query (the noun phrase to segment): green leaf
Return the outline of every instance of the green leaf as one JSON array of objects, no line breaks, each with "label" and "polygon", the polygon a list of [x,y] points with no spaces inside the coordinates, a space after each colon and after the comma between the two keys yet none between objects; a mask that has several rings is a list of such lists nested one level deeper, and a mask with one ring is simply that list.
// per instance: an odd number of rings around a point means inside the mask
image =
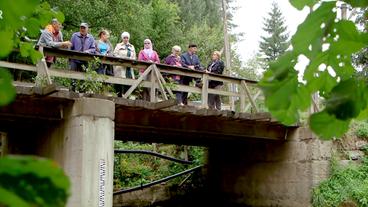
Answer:
[{"label": "green leaf", "polygon": [[70,182],[60,167],[50,160],[29,156],[9,156],[0,159],[0,186],[14,193],[33,206],[46,206],[44,207],[53,206],[58,207],[65,206],[69,192]]},{"label": "green leaf", "polygon": [[21,42],[20,45],[20,52],[22,57],[28,57],[30,55],[30,51],[32,48],[32,44],[30,43]]},{"label": "green leaf", "polygon": [[337,86],[331,91],[330,98],[326,100],[326,111],[330,114],[341,120],[349,120],[358,116],[361,112],[363,110],[367,107],[367,100],[365,96],[366,84],[363,82],[353,78],[348,80],[339,82]]},{"label": "green leaf", "polygon": [[57,18],[61,24],[62,23],[65,21],[65,17],[63,13],[59,11],[54,14],[55,18]]},{"label": "green leaf", "polygon": [[13,48],[13,32],[8,30],[4,31],[0,31],[0,43],[1,47],[0,52],[0,58],[3,57],[7,57],[5,56],[9,55]]},{"label": "green leaf", "polygon": [[26,23],[27,33],[30,36],[28,37],[34,38],[38,37],[40,34],[40,28],[41,24],[40,24],[39,20],[38,20],[35,18],[29,18]]},{"label": "green leaf", "polygon": [[342,20],[335,24],[334,25],[334,29],[336,30],[336,34],[338,34],[338,39],[336,42],[334,41],[329,42],[331,43],[330,49],[332,53],[337,54],[342,56],[345,55],[349,55],[349,56],[353,53],[360,51],[363,48],[367,46],[368,42],[368,34],[359,32],[353,22],[345,20]]},{"label": "green leaf", "polygon": [[[307,16],[306,20],[301,24],[298,27],[297,31],[292,38],[291,42],[292,40],[293,51],[299,54],[306,54],[306,55],[310,53],[309,47],[313,45],[319,45],[315,43],[321,42],[318,44],[321,45],[322,39],[325,32],[329,30],[331,23],[332,25],[336,17],[336,13],[332,10],[336,7],[336,2],[332,2],[323,2],[319,8],[315,11]],[[326,24],[324,28],[320,28],[322,24]],[[316,48],[312,48],[313,50]]]},{"label": "green leaf", "polygon": [[344,1],[354,7],[368,7],[368,1],[366,0],[344,0]]},{"label": "green leaf", "polygon": [[0,68],[0,106],[2,106],[6,105],[10,103],[14,100],[16,95],[16,91],[13,85],[12,84],[12,77],[11,75],[6,69]]},{"label": "green leaf", "polygon": [[311,115],[310,120],[310,127],[320,138],[328,140],[333,138],[336,137],[338,138],[344,135],[344,134],[349,128],[350,120],[345,120],[345,121],[337,119],[332,115],[329,114],[325,111]]},{"label": "green leaf", "polygon": [[38,51],[31,49],[30,52],[30,56],[33,63],[34,64],[35,64],[43,57],[41,53]]},{"label": "green leaf", "polygon": [[30,207],[30,205],[25,201],[13,192],[3,188],[3,187],[0,186],[0,206],[15,207]]},{"label": "green leaf", "polygon": [[317,1],[318,3],[318,0],[289,0],[290,4],[291,4],[296,8],[299,10],[301,10],[306,6],[312,7]]}]

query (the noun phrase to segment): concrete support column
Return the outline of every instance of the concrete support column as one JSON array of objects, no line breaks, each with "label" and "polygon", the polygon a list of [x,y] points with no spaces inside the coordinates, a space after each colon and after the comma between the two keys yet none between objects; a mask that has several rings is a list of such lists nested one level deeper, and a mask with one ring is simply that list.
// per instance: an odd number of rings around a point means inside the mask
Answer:
[{"label": "concrete support column", "polygon": [[66,117],[65,130],[64,150],[65,156],[63,167],[70,178],[72,183],[72,194],[68,202],[69,207],[81,206],[100,207],[104,206],[108,207],[112,206],[113,194],[113,167],[114,153],[113,149],[114,131],[114,125],[115,107],[114,102],[106,100],[87,98],[83,98],[76,101],[68,117]]},{"label": "concrete support column", "polygon": [[114,153],[113,148],[115,107],[114,102],[108,100],[89,98],[81,98],[76,100],[74,104],[64,110],[64,120],[59,126],[50,128],[38,145],[38,154],[53,159],[61,165],[71,180],[71,195],[68,200],[67,207],[111,207],[113,198],[113,173]]}]

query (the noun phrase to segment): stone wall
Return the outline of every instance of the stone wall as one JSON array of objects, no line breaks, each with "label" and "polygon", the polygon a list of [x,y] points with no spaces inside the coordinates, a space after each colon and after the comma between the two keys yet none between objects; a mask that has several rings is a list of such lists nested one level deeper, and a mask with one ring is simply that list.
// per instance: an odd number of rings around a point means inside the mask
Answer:
[{"label": "stone wall", "polygon": [[332,143],[318,140],[307,128],[299,128],[289,134],[288,139],[283,142],[257,141],[250,142],[246,144],[214,146],[209,148],[209,170],[210,188],[217,199],[216,203],[222,203],[222,206],[265,206],[299,207],[310,206],[312,188],[329,175],[329,161],[331,157],[332,147]]}]

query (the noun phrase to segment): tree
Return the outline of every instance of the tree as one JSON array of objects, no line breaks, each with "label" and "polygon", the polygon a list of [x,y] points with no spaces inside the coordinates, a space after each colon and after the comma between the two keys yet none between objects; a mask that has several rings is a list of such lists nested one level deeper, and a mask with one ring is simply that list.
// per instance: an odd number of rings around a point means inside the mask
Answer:
[{"label": "tree", "polygon": [[272,11],[268,13],[269,17],[265,20],[263,29],[267,34],[267,36],[261,36],[262,40],[260,43],[260,50],[263,55],[266,62],[269,62],[275,60],[286,51],[290,44],[288,41],[289,36],[287,32],[287,28],[285,25],[284,27],[285,21],[279,8],[276,2],[272,2]]},{"label": "tree", "polygon": [[[70,183],[68,178],[61,169],[53,161],[27,156],[8,156],[0,158],[0,206],[7,206],[11,207],[20,206],[24,207],[33,206],[65,206],[69,192]],[[0,58],[5,58],[11,53],[14,48],[19,48],[22,57],[29,58],[35,63],[42,55],[34,49],[32,43],[24,41],[27,39],[38,37],[40,27],[46,25],[52,18],[56,17],[63,22],[63,14],[53,11],[47,3],[41,3],[37,0],[21,0],[17,1],[3,0],[0,3],[0,10],[1,14],[0,23],[0,43],[1,47],[0,54]],[[15,98],[16,92],[12,84],[12,78],[9,72],[5,69],[0,68],[0,107],[10,104]]]},{"label": "tree", "polygon": [[[352,55],[368,45],[368,33],[360,32],[353,21],[337,19],[336,11],[337,1],[289,0],[293,6],[300,10],[307,6],[311,8],[311,12],[300,26],[291,40],[293,50],[284,53],[274,62],[270,63],[268,68],[259,84],[265,94],[265,103],[272,115],[286,125],[295,124],[299,119],[299,113],[308,109],[311,104],[311,95],[317,93],[325,100],[323,109],[319,112],[312,114],[309,119],[311,129],[321,138],[330,139],[334,137],[340,137],[348,130],[351,120],[355,118],[368,119],[368,88],[367,83],[354,77],[355,70],[352,64]],[[310,60],[303,74],[303,81],[299,81],[298,76],[299,72],[295,70],[295,66],[298,62],[300,55]],[[368,7],[368,1],[344,0],[354,8],[364,8]]]},{"label": "tree", "polygon": [[[353,60],[354,64],[358,69],[357,76],[362,79],[368,81],[368,47],[364,47],[359,53],[355,54],[354,53]],[[355,23],[363,29],[360,29],[364,32],[368,32],[368,8],[366,8],[361,10],[360,10],[355,22]]]}]

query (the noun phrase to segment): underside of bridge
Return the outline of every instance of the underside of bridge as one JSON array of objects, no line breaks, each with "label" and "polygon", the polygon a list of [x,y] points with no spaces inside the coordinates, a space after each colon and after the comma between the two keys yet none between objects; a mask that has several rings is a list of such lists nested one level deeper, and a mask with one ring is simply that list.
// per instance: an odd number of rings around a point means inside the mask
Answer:
[{"label": "underside of bridge", "polygon": [[[309,206],[311,188],[328,174],[330,151],[330,144],[321,143],[309,130],[295,127],[287,127],[274,121],[268,113],[251,114],[209,110],[186,106],[176,106],[175,100],[156,103],[95,95],[83,95],[63,90],[41,89],[22,84],[17,86],[17,96],[15,101],[8,106],[0,108],[0,131],[8,134],[9,153],[39,155],[53,159],[63,167],[73,183],[72,195],[67,206],[98,206],[99,200],[105,199],[107,206],[112,206],[113,139],[186,145],[200,145],[209,147],[208,168],[209,186],[217,198],[226,198],[224,206],[229,203],[244,206]],[[99,189],[106,189],[103,195]]]},{"label": "underside of bridge", "polygon": [[[203,145],[208,146],[214,144],[225,142],[242,142],[256,139],[277,140],[284,141],[287,137],[289,132],[296,127],[287,127],[274,121],[268,113],[259,113],[255,114],[243,113],[235,113],[231,111],[220,111],[204,109],[199,109],[193,106],[176,106],[175,101],[169,101],[158,103],[152,103],[139,100],[131,100],[120,98],[86,94],[82,95],[77,93],[66,91],[53,91],[53,93],[48,95],[42,95],[33,86],[17,86],[17,98],[11,105],[0,108],[0,130],[9,131],[23,129],[33,129],[32,132],[54,123],[56,124],[64,119],[64,115],[68,109],[73,104],[76,99],[84,97],[106,99],[115,102],[115,139],[119,140],[166,143],[171,144],[196,145]],[[103,110],[104,106],[99,106],[98,110]]]}]

